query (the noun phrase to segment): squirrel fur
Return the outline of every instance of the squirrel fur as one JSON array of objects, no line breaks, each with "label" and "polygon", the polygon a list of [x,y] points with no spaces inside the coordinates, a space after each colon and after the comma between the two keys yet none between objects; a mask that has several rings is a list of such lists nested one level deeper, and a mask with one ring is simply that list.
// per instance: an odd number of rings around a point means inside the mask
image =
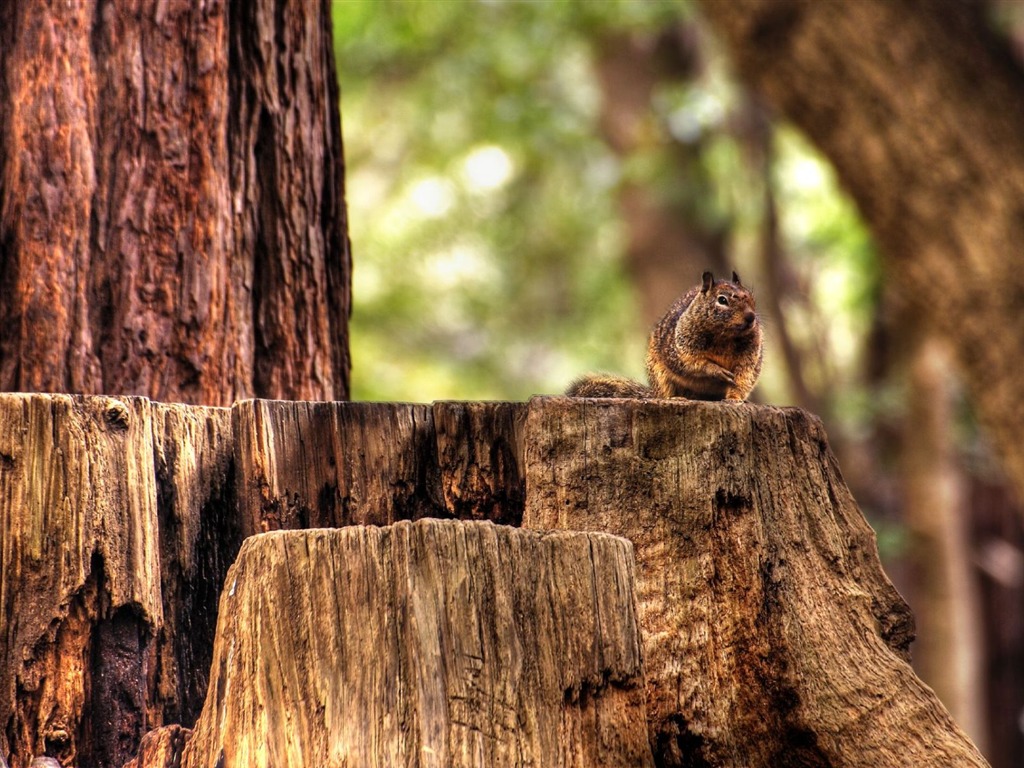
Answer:
[{"label": "squirrel fur", "polygon": [[592,373],[572,383],[565,394],[575,397],[659,398],[684,398],[702,400],[745,400],[753,389],[760,374],[763,356],[763,332],[753,296],[734,271],[731,280],[715,280],[711,272],[703,272],[701,283],[676,300],[654,328],[650,336],[647,355],[648,385],[623,377]]}]

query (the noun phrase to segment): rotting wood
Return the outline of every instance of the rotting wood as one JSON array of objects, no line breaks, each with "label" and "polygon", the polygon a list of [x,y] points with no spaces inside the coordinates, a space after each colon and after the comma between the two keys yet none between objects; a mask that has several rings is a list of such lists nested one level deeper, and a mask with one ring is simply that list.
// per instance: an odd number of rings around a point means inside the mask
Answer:
[{"label": "rotting wood", "polygon": [[[3,619],[0,641],[0,751],[11,754],[11,768],[28,765],[28,755],[54,755],[67,764],[91,765],[118,759],[117,744],[106,741],[107,733],[83,729],[82,713],[102,708],[109,721],[129,730],[131,750],[141,734],[144,720],[144,639],[162,621],[151,415],[148,401],[137,398],[78,398],[62,395],[6,395],[0,395],[0,538],[0,603]],[[107,688],[90,684],[99,675]]]},{"label": "rotting wood", "polygon": [[154,662],[157,673],[151,683],[150,723],[194,723],[205,697],[213,645],[217,607],[224,577],[242,545],[242,525],[235,495],[235,472],[230,409],[223,408],[152,403],[161,582],[164,620],[157,633]]},{"label": "rotting wood", "polygon": [[651,766],[644,712],[640,641],[634,613],[632,548],[627,541],[603,534],[562,533],[544,534],[478,522],[425,520],[389,526],[267,533],[248,539],[230,572],[222,598],[211,685],[203,713],[184,752],[183,766],[274,766],[349,765],[372,766]]},{"label": "rotting wood", "polygon": [[230,412],[226,409],[157,404],[142,398],[85,397],[62,395],[0,394],[0,754],[9,757],[11,768],[24,768],[34,756],[48,755],[78,766],[119,765],[134,753],[145,726],[195,718],[205,696],[217,603],[225,574],[241,543],[232,489]]},{"label": "rotting wood", "polygon": [[717,768],[792,765],[809,766],[986,765],[983,758],[908,664],[913,625],[909,610],[880,567],[874,535],[843,482],[819,421],[801,411],[736,404],[665,401],[631,402],[546,398],[530,402],[527,430],[525,527],[607,531],[630,539],[636,545],[638,612],[643,634],[652,743],[659,766],[707,765]]},{"label": "rotting wood", "polygon": [[123,766],[125,768],[180,768],[185,745],[191,737],[192,731],[179,725],[170,725],[158,728],[147,733],[140,743],[138,755]]},{"label": "rotting wood", "polygon": [[447,512],[457,519],[486,519],[497,523],[517,525],[521,522],[525,493],[525,476],[523,472],[524,435],[526,408],[525,403],[493,402],[478,403],[446,401],[433,403],[433,416],[436,438],[439,471],[444,503]]}]

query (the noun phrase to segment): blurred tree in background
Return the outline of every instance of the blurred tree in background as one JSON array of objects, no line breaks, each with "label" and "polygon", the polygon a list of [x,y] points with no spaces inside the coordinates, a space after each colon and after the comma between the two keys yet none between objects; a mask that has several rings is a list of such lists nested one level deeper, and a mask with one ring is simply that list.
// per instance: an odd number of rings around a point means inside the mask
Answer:
[{"label": "blurred tree in background", "polygon": [[[1004,478],[980,432],[941,343],[920,329],[913,311],[899,301],[871,236],[825,158],[732,76],[730,61],[690,2],[567,2],[335,0],[334,21],[342,101],[354,274],[351,332],[353,398],[362,400],[513,399],[560,392],[577,374],[596,369],[641,377],[649,324],[708,267],[726,275],[734,267],[755,290],[767,327],[766,369],[754,398],[766,403],[803,406],[821,415],[850,486],[875,527],[891,574],[916,611],[920,636],[914,650],[919,670],[997,767],[1024,766],[1024,531]],[[993,27],[1013,36],[1021,27],[1005,3],[992,15]]]},{"label": "blurred tree in background", "polygon": [[[710,51],[704,30],[693,26],[691,6],[674,3],[367,2],[347,0],[334,3],[354,241],[360,253],[354,275],[353,386],[356,399],[510,398],[562,391],[572,377],[591,367],[642,376],[647,328],[672,298],[697,282],[704,268],[736,269],[756,288],[764,174],[745,158],[744,94],[728,79],[722,55]],[[824,340],[820,330],[801,334],[817,351],[812,375],[827,378],[857,371],[855,346],[870,321],[873,251],[851,205],[839,195],[829,167],[793,132],[783,129],[772,170],[787,201],[780,226],[806,275],[790,274],[799,297],[806,286],[823,285],[832,319]],[[628,189],[640,189],[692,225],[675,231],[680,247],[699,236],[711,244],[683,270],[667,265],[672,281],[652,281],[662,295],[640,315],[647,299],[631,276],[643,271],[622,256],[636,235],[628,230],[629,201],[619,204]],[[598,64],[620,49],[624,39],[667,72],[644,84],[650,96],[628,130],[610,128]],[[768,368],[761,398],[777,403],[790,401],[777,366]],[[803,298],[793,311],[810,322],[819,310]],[[828,348],[842,350],[835,364],[820,357]],[[672,69],[671,59],[690,58]]]}]

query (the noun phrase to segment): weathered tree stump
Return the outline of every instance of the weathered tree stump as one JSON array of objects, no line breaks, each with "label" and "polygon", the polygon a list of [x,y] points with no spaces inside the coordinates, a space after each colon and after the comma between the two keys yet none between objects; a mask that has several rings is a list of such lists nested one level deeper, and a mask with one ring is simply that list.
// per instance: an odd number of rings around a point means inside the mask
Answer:
[{"label": "weathered tree stump", "polygon": [[[340,668],[346,685],[366,682],[381,648],[401,647],[402,656],[376,679],[405,719],[380,721],[387,732],[468,761],[472,736],[482,763],[505,758],[500,736],[512,722],[522,750],[546,750],[553,739],[578,745],[555,757],[567,764],[615,764],[616,755],[639,754],[633,727],[647,728],[655,762],[663,765],[752,766],[984,765],[982,758],[906,663],[913,625],[907,607],[880,570],[874,538],[844,485],[818,422],[799,411],[731,404],[538,398],[528,403],[371,404],[246,401],[228,409],[156,404],[140,398],[0,395],[0,756],[17,768],[46,755],[78,768],[122,765],[134,756],[144,727],[195,723],[204,700],[233,705],[248,674],[266,706],[234,713],[230,729],[208,702],[202,713],[194,755],[221,738],[226,750],[240,740],[247,712],[251,728],[310,727],[312,733],[347,733],[330,744],[366,746],[365,716],[345,724],[335,708],[308,707],[335,694],[324,684],[339,652],[367,655]],[[578,546],[524,531],[427,523],[359,534],[362,549],[341,546],[329,532],[267,535],[224,595],[220,588],[245,534],[267,528],[378,522],[431,516],[502,519],[535,527],[605,531],[632,539],[636,548],[638,613],[648,682],[642,691],[614,662],[632,617],[628,575],[598,578],[596,540],[570,557],[555,553]],[[236,643],[277,642],[249,672],[228,670],[223,639],[210,672],[219,598],[222,621]],[[477,656],[507,671],[475,672],[463,640],[445,640],[428,659],[421,635],[449,625],[477,627]],[[186,732],[170,726],[150,736],[138,766],[177,766]],[[551,690],[560,692],[557,739],[527,708],[551,706]],[[512,668],[537,689],[532,703],[509,694]],[[436,691],[477,696],[472,718]],[[358,640],[374,626],[391,633],[379,648]],[[379,555],[384,565],[358,577],[347,572]],[[335,592],[313,598],[312,588],[333,573]],[[383,599],[394,612],[390,625],[369,607]],[[441,711],[448,731],[418,728]],[[406,579],[386,588],[380,579],[401,566]],[[543,677],[547,668],[564,670],[569,678]],[[555,596],[548,582],[577,590]],[[306,740],[302,755],[323,745]],[[299,754],[296,741],[280,754]]]},{"label": "weathered tree stump", "polygon": [[268,533],[248,539],[229,574],[222,599],[211,683],[206,705],[184,753],[183,766],[478,766],[651,766],[646,730],[639,636],[633,609],[631,545],[605,534],[543,534],[489,524],[431,520],[390,526]]},{"label": "weathered tree stump", "polygon": [[216,603],[223,578],[240,545],[231,494],[229,412],[225,409],[152,404],[147,399],[1,394],[0,405],[0,755],[9,755],[11,768],[27,766],[33,756],[51,756],[80,767],[120,765],[134,754],[145,725],[196,717],[206,690]]},{"label": "weathered tree stump", "polygon": [[638,611],[643,634],[652,743],[658,765],[731,767],[778,766],[917,766],[986,765],[982,757],[907,663],[914,625],[908,608],[880,568],[874,536],[844,484],[820,423],[803,412],[746,405],[667,401],[630,402],[553,398],[532,400],[527,423],[525,527],[607,531],[631,539],[636,547]]}]

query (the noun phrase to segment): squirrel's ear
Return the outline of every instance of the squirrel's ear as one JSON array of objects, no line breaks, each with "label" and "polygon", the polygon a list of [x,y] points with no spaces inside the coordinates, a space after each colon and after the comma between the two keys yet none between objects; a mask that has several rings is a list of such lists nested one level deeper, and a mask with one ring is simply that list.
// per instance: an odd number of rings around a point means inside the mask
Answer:
[{"label": "squirrel's ear", "polygon": [[732,273],[732,282],[736,284],[737,286],[741,285],[741,281],[739,276],[734,270]]},{"label": "squirrel's ear", "polygon": [[706,293],[712,286],[714,282],[714,278],[712,272],[708,271],[705,271],[702,276],[703,285],[702,288],[702,292]]}]

